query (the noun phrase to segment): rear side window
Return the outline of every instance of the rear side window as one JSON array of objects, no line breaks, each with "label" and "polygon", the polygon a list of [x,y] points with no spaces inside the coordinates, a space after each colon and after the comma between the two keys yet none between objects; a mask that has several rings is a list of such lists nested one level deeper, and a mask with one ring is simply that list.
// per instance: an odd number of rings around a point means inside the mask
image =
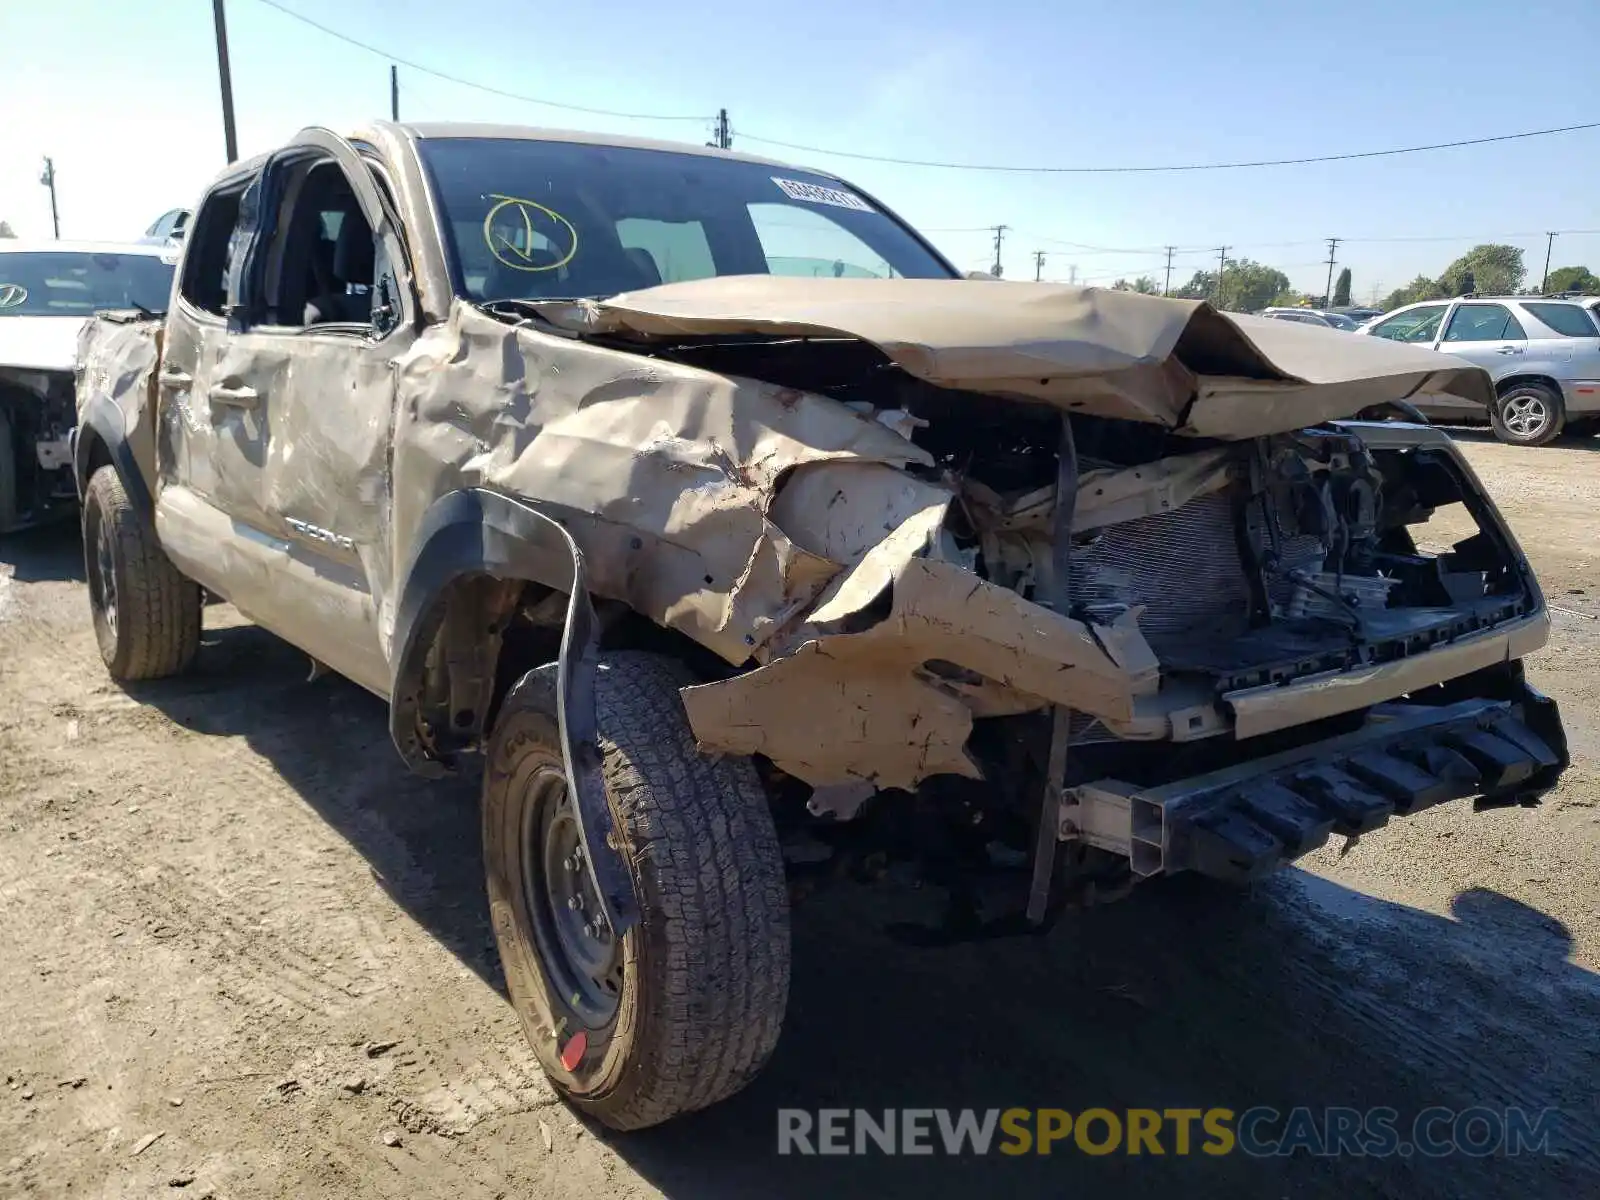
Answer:
[{"label": "rear side window", "polygon": [[245,181],[207,196],[191,224],[186,243],[179,289],[184,299],[201,310],[220,316],[226,314],[228,269]]},{"label": "rear side window", "polygon": [[1508,308],[1499,304],[1464,304],[1458,307],[1443,338],[1443,342],[1461,342],[1523,340],[1526,336],[1518,321]]},{"label": "rear side window", "polygon": [[1600,336],[1592,316],[1580,304],[1528,303],[1524,305],[1529,313],[1558,334],[1568,337],[1591,337]]},{"label": "rear side window", "polygon": [[676,222],[646,218],[626,217],[615,223],[618,238],[624,250],[640,269],[643,286],[713,277],[718,273],[703,222],[696,220]]}]

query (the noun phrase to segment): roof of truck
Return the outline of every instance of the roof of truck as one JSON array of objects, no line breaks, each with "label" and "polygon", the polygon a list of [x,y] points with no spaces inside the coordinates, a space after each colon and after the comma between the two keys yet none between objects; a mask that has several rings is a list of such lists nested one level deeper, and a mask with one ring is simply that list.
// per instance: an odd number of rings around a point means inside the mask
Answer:
[{"label": "roof of truck", "polygon": [[771,166],[790,167],[794,164],[705,145],[585,131],[577,131],[520,125],[459,122],[402,122],[400,127],[419,139],[465,138],[543,140],[696,154],[711,157],[736,159]]}]

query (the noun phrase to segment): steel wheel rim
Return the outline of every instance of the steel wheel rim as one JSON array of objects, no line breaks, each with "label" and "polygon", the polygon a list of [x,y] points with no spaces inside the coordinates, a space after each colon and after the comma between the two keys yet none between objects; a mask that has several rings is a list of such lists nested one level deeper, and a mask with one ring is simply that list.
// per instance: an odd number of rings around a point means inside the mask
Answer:
[{"label": "steel wheel rim", "polygon": [[602,1028],[615,1016],[620,1000],[623,966],[620,942],[605,921],[585,863],[570,791],[562,772],[548,767],[537,770],[527,783],[527,801],[522,807],[522,890],[540,963],[557,997],[589,1028]]},{"label": "steel wheel rim", "polygon": [[114,549],[111,530],[103,514],[99,514],[95,524],[94,570],[91,582],[93,598],[111,635],[116,637],[118,613]]},{"label": "steel wheel rim", "polygon": [[1550,418],[1548,407],[1542,398],[1536,395],[1524,394],[1511,397],[1505,403],[1502,419],[1507,428],[1520,437],[1534,437],[1543,430]]}]

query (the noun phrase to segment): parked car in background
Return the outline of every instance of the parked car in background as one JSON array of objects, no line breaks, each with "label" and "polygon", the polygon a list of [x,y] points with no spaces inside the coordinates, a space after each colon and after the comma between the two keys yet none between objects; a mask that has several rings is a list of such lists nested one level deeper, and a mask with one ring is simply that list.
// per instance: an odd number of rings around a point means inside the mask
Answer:
[{"label": "parked car in background", "polygon": [[1336,314],[1344,316],[1359,325],[1364,324],[1375,318],[1383,315],[1385,310],[1377,308],[1356,306],[1342,306],[1328,310]]},{"label": "parked car in background", "polygon": [[166,310],[178,254],[174,248],[142,244],[49,241],[36,243],[0,240],[0,533],[38,522],[54,508],[72,503],[75,492],[67,439],[74,422],[74,373],[77,339],[85,319],[102,310],[119,309]]},{"label": "parked car in background", "polygon": [[1261,311],[1259,316],[1351,332],[1356,331],[1359,327],[1357,322],[1339,313],[1329,311],[1298,307],[1270,307]]},{"label": "parked car in background", "polygon": [[147,243],[162,244],[181,241],[185,234],[191,213],[189,209],[180,208],[171,210],[163,214],[147,228],[141,240]]},{"label": "parked car in background", "polygon": [[1470,297],[1410,304],[1362,328],[1362,334],[1430,347],[1470,361],[1487,369],[1496,383],[1496,401],[1488,413],[1455,397],[1437,396],[1418,401],[1418,406],[1428,417],[1463,422],[1488,420],[1501,440],[1512,444],[1544,445],[1566,430],[1585,437],[1600,428],[1600,325],[1593,307],[1576,301],[1546,299]]}]

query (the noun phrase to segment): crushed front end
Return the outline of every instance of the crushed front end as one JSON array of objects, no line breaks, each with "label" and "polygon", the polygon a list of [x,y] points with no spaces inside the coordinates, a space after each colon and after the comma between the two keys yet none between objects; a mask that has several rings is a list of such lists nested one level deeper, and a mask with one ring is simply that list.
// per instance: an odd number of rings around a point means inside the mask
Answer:
[{"label": "crushed front end", "polygon": [[[1482,805],[1534,802],[1569,761],[1556,706],[1524,683],[1520,658],[1546,641],[1549,620],[1534,576],[1506,526],[1449,438],[1426,426],[1392,423],[1332,424],[1244,441],[1177,445],[1182,454],[1158,455],[1171,441],[1116,421],[1076,417],[1077,488],[1068,555],[1061,556],[1052,414],[1030,422],[1011,413],[1005,439],[942,445],[919,429],[943,468],[951,499],[921,515],[912,552],[886,537],[758,670],[685,692],[691,716],[703,738],[726,749],[760,753],[818,789],[812,807],[853,813],[865,793],[970,779],[966,802],[987,832],[1024,851],[1046,822],[1057,836],[1121,858],[1135,877],[1189,870],[1232,879],[1252,879],[1321,845],[1332,832],[1355,836],[1444,800],[1473,796]],[[1067,715],[1059,800],[1048,802],[1050,751],[1060,711]]]},{"label": "crushed front end", "polygon": [[[782,596],[757,599],[758,547],[714,630],[741,633],[747,649],[697,633],[732,669],[682,693],[693,730],[705,749],[759,757],[778,783],[803,789],[812,816],[836,823],[893,811],[940,812],[968,860],[1032,864],[1031,917],[1063,873],[1125,882],[1184,870],[1247,880],[1305,853],[1336,832],[1354,835],[1447,799],[1470,796],[1487,805],[1535,802],[1568,765],[1559,714],[1525,683],[1519,661],[1548,638],[1545,604],[1523,553],[1456,446],[1438,429],[1393,418],[1431,391],[1485,403],[1493,391],[1484,372],[1443,355],[1217,313],[1206,305],[1046,286],[864,280],[829,288],[792,280],[729,279],[673,286],[542,314],[592,341],[723,378],[762,381],[736,428],[776,428],[821,396],[904,438],[903,461],[880,446],[868,462],[842,432],[805,461],[765,451],[730,464],[729,481],[758,484],[766,537],[782,549]],[[732,622],[759,609],[762,624]]]}]

